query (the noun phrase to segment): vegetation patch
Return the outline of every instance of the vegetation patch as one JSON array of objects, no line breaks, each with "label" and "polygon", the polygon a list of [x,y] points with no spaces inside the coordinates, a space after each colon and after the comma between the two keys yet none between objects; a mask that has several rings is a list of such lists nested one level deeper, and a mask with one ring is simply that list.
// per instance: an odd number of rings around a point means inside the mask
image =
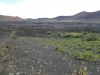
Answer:
[{"label": "vegetation patch", "polygon": [[18,37],[18,36],[14,34],[12,37],[13,39],[17,39]]},{"label": "vegetation patch", "polygon": [[87,69],[87,66],[80,66],[76,67],[72,73],[72,75],[89,75],[89,73]]},{"label": "vegetation patch", "polygon": [[66,33],[57,32],[59,33],[55,32],[57,33],[52,33],[53,35],[56,34],[56,36],[61,37],[57,39],[55,38],[40,38],[38,39],[40,44],[42,45],[46,45],[50,46],[55,47],[55,51],[56,50],[58,54],[67,53],[71,56],[80,60],[84,60],[93,62],[98,61],[100,60],[100,54],[99,56],[100,52],[100,46],[99,48],[100,44],[100,41],[97,39],[100,39],[100,34],[94,33],[70,33],[64,32]]}]

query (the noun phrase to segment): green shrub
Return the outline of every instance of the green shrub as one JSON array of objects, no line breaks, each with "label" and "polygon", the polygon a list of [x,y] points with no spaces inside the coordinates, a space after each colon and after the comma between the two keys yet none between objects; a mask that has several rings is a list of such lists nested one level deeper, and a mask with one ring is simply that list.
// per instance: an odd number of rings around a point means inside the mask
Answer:
[{"label": "green shrub", "polygon": [[92,51],[85,51],[83,54],[85,59],[89,59],[93,58],[94,54]]},{"label": "green shrub", "polygon": [[62,35],[62,33],[58,32],[56,35],[56,36],[61,37]]},{"label": "green shrub", "polygon": [[65,34],[64,33],[63,38],[73,38],[76,37],[72,34]]},{"label": "green shrub", "polygon": [[13,35],[12,37],[13,39],[17,39],[19,37],[17,35]]},{"label": "green shrub", "polygon": [[66,51],[70,56],[72,54],[70,50],[66,50]]},{"label": "green shrub", "polygon": [[57,51],[58,52],[56,53],[61,54],[66,52],[60,47],[56,47],[55,51],[56,49]]},{"label": "green shrub", "polygon": [[75,38],[80,38],[82,36],[80,35],[76,35]]},{"label": "green shrub", "polygon": [[52,35],[53,34],[50,30],[49,32],[48,30],[47,35]]},{"label": "green shrub", "polygon": [[77,58],[81,60],[87,60],[91,61],[92,60],[93,62],[94,58],[93,56],[95,56],[95,55],[92,51],[88,51],[82,52],[78,51],[75,56]]},{"label": "green shrub", "polygon": [[92,46],[88,46],[87,45],[86,50],[92,50]]},{"label": "green shrub", "polygon": [[78,51],[75,56],[76,58],[81,60],[85,60],[84,56],[82,52]]},{"label": "green shrub", "polygon": [[91,33],[84,35],[83,38],[84,41],[94,41],[98,40],[98,38],[97,34]]},{"label": "green shrub", "polygon": [[96,54],[94,57],[94,61],[98,62],[99,60],[100,62],[100,54]]}]

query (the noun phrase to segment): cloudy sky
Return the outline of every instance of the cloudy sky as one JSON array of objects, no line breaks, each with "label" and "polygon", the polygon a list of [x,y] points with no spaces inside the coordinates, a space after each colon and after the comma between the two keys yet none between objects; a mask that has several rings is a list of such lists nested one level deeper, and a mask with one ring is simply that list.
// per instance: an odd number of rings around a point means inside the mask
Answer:
[{"label": "cloudy sky", "polygon": [[86,11],[91,12],[100,10],[100,0],[0,0],[0,15],[7,15],[14,16],[18,16],[22,18],[33,18],[33,19],[46,17],[50,18],[58,16],[66,16],[73,15],[77,13],[82,11]]}]

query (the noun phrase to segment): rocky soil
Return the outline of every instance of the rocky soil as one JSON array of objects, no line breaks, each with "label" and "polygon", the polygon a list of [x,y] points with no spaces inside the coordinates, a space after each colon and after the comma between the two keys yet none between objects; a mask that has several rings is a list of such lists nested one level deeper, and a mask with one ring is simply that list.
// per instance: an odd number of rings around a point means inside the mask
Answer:
[{"label": "rocky soil", "polygon": [[[81,66],[86,67],[89,69],[87,70],[89,75],[99,75],[100,73],[100,64],[96,64],[96,65],[92,63],[85,61],[84,60],[85,64],[83,65],[82,66],[82,61],[75,59],[71,57],[67,54],[65,53],[60,55],[56,53],[55,48],[53,47],[48,46],[44,45],[40,45],[38,42],[37,38],[39,39],[39,37],[33,37],[34,39],[35,40],[30,40],[30,37],[20,37],[17,39],[12,39],[12,38],[5,42],[6,43],[10,44],[14,47],[17,47],[18,48],[18,52],[17,53],[13,53],[10,55],[15,57],[13,63],[13,65],[12,66],[14,71],[11,73],[14,73],[9,75],[72,75],[73,71],[79,67],[77,66]],[[0,65],[3,66],[3,73],[7,70],[6,69],[9,65],[8,66],[8,62],[3,62],[1,58],[0,59]],[[7,39],[6,37],[5,41]],[[5,74],[3,74],[1,74],[3,75]]]}]

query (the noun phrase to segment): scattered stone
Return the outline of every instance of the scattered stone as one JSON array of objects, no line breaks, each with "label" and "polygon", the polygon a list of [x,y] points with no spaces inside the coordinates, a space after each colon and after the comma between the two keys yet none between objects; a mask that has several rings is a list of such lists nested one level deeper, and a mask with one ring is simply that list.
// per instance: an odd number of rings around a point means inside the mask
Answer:
[{"label": "scattered stone", "polygon": [[63,56],[62,60],[66,60],[65,56],[64,58]]},{"label": "scattered stone", "polygon": [[35,69],[33,67],[30,68]]},{"label": "scattered stone", "polygon": [[13,66],[16,68],[16,65]]},{"label": "scattered stone", "polygon": [[100,69],[100,67],[97,67],[97,69]]},{"label": "scattered stone", "polygon": [[90,71],[90,75],[92,75],[92,73]]},{"label": "scattered stone", "polygon": [[41,72],[41,70],[38,71]]},{"label": "scattered stone", "polygon": [[54,66],[55,69],[57,66]]},{"label": "scattered stone", "polygon": [[45,48],[48,48],[48,46],[45,46]]},{"label": "scattered stone", "polygon": [[33,64],[35,61],[32,61]]},{"label": "scattered stone", "polygon": [[16,75],[20,75],[20,72],[17,72]]},{"label": "scattered stone", "polygon": [[36,62],[39,64],[41,62]]},{"label": "scattered stone", "polygon": [[47,65],[47,63],[43,63],[43,65]]},{"label": "scattered stone", "polygon": [[64,74],[67,75],[68,75],[68,73]]},{"label": "scattered stone", "polygon": [[52,62],[50,62],[50,65],[52,65]]},{"label": "scattered stone", "polygon": [[9,75],[15,75],[13,73],[9,73]]},{"label": "scattered stone", "polygon": [[97,72],[99,71],[98,69]]},{"label": "scattered stone", "polygon": [[84,68],[87,68],[87,66],[84,66]]},{"label": "scattered stone", "polygon": [[32,65],[29,66],[32,67]]},{"label": "scattered stone", "polygon": [[40,53],[42,52],[37,52]]}]

